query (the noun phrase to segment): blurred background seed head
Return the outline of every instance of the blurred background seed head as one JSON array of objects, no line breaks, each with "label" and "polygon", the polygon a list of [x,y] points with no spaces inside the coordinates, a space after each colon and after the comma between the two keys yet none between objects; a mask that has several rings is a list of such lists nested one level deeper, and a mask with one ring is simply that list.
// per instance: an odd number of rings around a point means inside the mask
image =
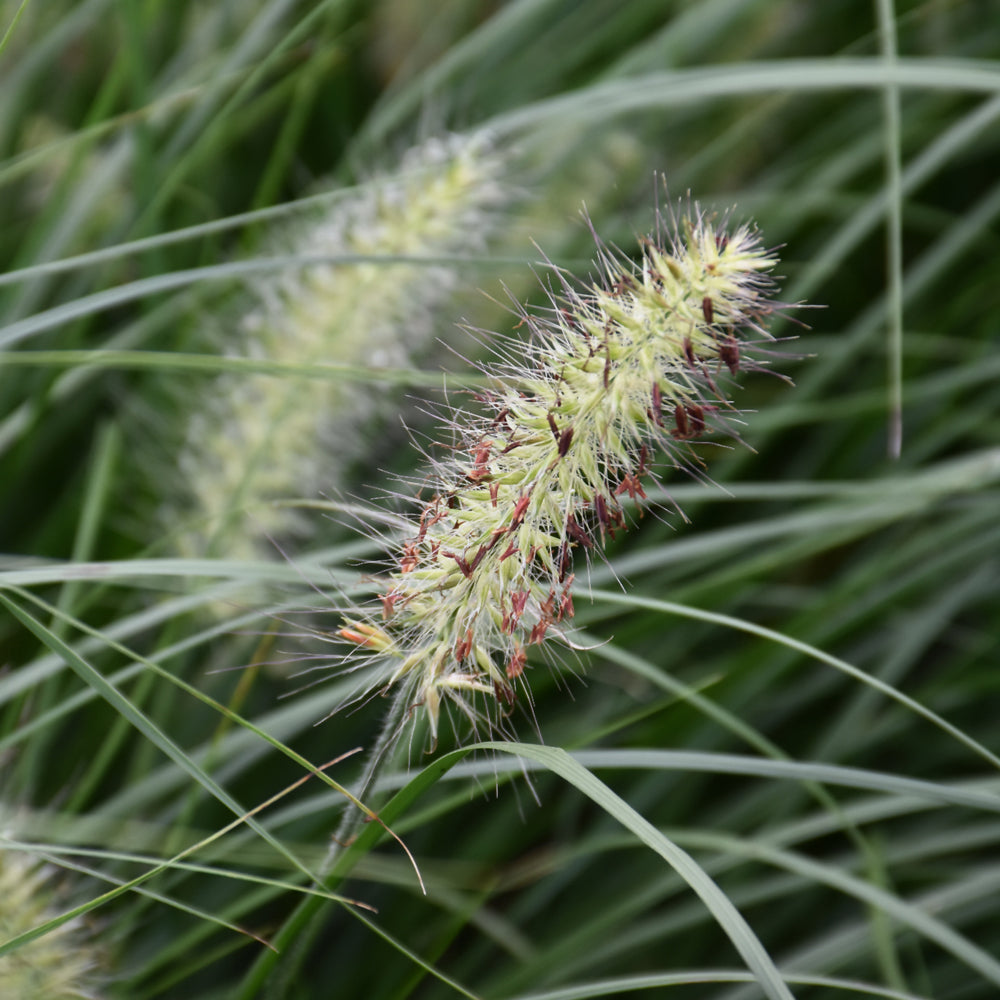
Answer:
[{"label": "blurred background seed head", "polygon": [[[100,948],[94,928],[80,918],[69,918],[43,936],[22,942],[14,949],[0,957],[0,995],[7,997],[42,997],[63,1000],[74,998],[94,1000],[104,995],[99,986],[106,960]],[[6,943],[27,934],[43,923],[56,918],[70,906],[65,883],[54,867],[45,865],[19,849],[0,840],[0,933]]]},{"label": "blurred background seed head", "polygon": [[293,503],[307,504],[325,494],[339,495],[346,487],[345,471],[360,460],[368,470],[377,454],[376,435],[388,432],[398,440],[401,393],[390,385],[358,385],[357,381],[310,378],[310,366],[329,365],[350,369],[397,369],[435,355],[446,303],[466,258],[484,253],[502,205],[510,196],[503,188],[503,159],[486,134],[436,136],[409,150],[395,171],[366,181],[324,210],[314,208],[276,234],[255,255],[286,258],[277,271],[256,277],[218,312],[203,315],[214,353],[299,368],[256,377],[227,373],[149,416],[148,426],[159,431],[163,409],[185,415],[176,457],[150,473],[170,497],[160,511],[161,532],[178,535],[176,550],[183,555],[252,558],[276,554],[275,545],[307,539],[320,517],[298,515]]}]

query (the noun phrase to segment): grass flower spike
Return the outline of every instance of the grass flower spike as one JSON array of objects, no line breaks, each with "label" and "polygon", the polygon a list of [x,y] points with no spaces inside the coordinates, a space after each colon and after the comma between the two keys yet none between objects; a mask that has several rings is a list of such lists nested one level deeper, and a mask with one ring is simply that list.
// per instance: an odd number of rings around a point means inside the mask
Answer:
[{"label": "grass flower spike", "polygon": [[[504,200],[503,159],[487,135],[473,134],[431,139],[407,152],[398,171],[374,179],[317,216],[302,221],[271,241],[271,251],[308,258],[348,258],[279,272],[251,286],[218,339],[222,352],[290,363],[332,362],[395,367],[432,346],[438,326],[432,319],[456,284],[457,267],[447,263],[482,251]],[[315,495],[336,485],[347,464],[363,453],[364,431],[376,415],[381,395],[323,381],[228,374],[221,376],[188,421],[178,461],[187,493],[164,506],[164,523],[189,525],[179,542],[183,554],[254,558],[273,554],[272,539],[306,527],[291,508],[273,502]],[[432,264],[404,258],[440,258]]]},{"label": "grass flower spike", "polygon": [[720,385],[753,362],[753,345],[769,338],[765,322],[779,308],[770,298],[770,272],[777,260],[748,225],[728,231],[695,206],[679,223],[660,218],[655,235],[643,241],[639,266],[599,243],[600,280],[582,289],[564,278],[548,309],[522,316],[529,337],[519,359],[487,368],[494,386],[482,396],[486,415],[453,418],[450,457],[434,467],[432,497],[422,506],[411,533],[401,541],[378,605],[345,621],[339,634],[358,649],[390,658],[394,665],[390,684],[406,685],[413,704],[423,706],[435,739],[443,704],[450,702],[474,723],[496,724],[515,699],[528,662],[528,650],[550,638],[562,639],[572,614],[573,554],[592,549],[626,525],[625,501],[642,499],[655,448],[665,450],[678,466],[700,465],[689,444],[713,428],[723,428],[732,405]]},{"label": "grass flower spike", "polygon": [[[74,919],[0,957],[0,996],[7,998],[45,998],[51,1000],[97,998],[95,985],[100,964],[98,953],[79,919]],[[53,870],[14,850],[3,848],[0,852],[0,934],[6,942],[28,932],[58,914],[54,904],[52,884]]]}]

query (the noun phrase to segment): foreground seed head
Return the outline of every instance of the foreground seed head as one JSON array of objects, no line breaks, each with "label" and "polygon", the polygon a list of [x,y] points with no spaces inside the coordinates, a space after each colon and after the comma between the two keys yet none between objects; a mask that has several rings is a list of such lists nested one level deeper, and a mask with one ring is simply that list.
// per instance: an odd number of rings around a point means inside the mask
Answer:
[{"label": "foreground seed head", "polygon": [[642,241],[638,266],[598,242],[599,280],[583,288],[563,278],[548,310],[522,314],[530,336],[518,360],[485,367],[495,386],[481,397],[487,415],[454,417],[452,458],[435,466],[432,495],[393,554],[394,563],[376,607],[347,618],[338,634],[354,646],[351,656],[377,654],[394,664],[389,686],[407,685],[414,707],[423,707],[435,740],[443,704],[451,703],[474,724],[496,725],[525,683],[530,647],[562,638],[573,612],[574,555],[594,548],[626,526],[624,503],[642,500],[653,452],[662,450],[681,468],[701,464],[689,445],[713,429],[723,429],[734,408],[718,384],[748,367],[760,367],[754,349],[770,339],[766,322],[780,307],[769,297],[775,254],[764,248],[754,228],[713,223],[695,204],[681,219],[659,217],[656,232]]}]

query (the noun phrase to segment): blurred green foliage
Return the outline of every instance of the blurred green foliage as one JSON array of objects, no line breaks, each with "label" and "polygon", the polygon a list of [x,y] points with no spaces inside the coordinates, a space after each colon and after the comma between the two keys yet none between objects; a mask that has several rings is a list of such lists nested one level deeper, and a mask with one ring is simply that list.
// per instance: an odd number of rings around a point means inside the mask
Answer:
[{"label": "blurred green foliage", "polygon": [[[1000,988],[998,704],[1000,317],[1000,19],[989,0],[647,2],[643,0],[213,0],[6,0],[1,4],[0,217],[0,729],[4,850],[33,852],[62,865],[105,965],[96,994],[121,998],[637,996],[651,989],[716,1000],[763,996],[989,998]],[[350,689],[327,633],[377,555],[344,506],[408,490],[423,461],[393,420],[356,427],[368,450],[314,516],[316,535],[267,561],[173,558],[156,533],[157,473],[165,496],[180,473],[167,443],[222,372],[239,375],[244,358],[206,352],[201,335],[253,275],[258,248],[317,191],[363,186],[427,136],[485,129],[508,157],[508,213],[484,251],[444,261],[466,293],[439,307],[439,334],[453,349],[407,369],[352,372],[423,436],[435,433],[424,411],[459,395],[483,341],[455,328],[460,319],[510,338],[517,319],[495,301],[542,299],[540,253],[585,279],[592,247],[581,206],[604,239],[627,249],[653,224],[655,202],[688,197],[755,222],[782,251],[785,300],[801,303],[773,365],[798,383],[746,376],[744,444],[706,444],[707,485],[661,471],[664,492],[591,569],[593,600],[577,599],[578,650],[558,664],[531,663],[532,700],[513,719],[523,741],[547,744],[552,756],[473,753],[442,776],[418,739],[402,745],[372,800],[413,853],[429,891],[423,896],[401,847],[369,823],[336,890],[378,908],[320,905],[279,955],[252,938],[277,939],[323,861],[345,799],[317,777],[181,861],[175,857],[290,786],[315,765],[376,738],[385,702],[336,713]],[[669,843],[718,886],[788,981],[748,983],[741,925],[692,894]],[[330,777],[350,787],[361,757],[333,766]],[[563,769],[557,747],[573,752],[589,777]],[[899,399],[902,437],[898,459],[888,453]],[[655,829],[641,842],[625,803]],[[271,378],[304,377],[258,357]],[[101,895],[149,871],[141,887]],[[333,364],[306,377],[344,379]]]}]

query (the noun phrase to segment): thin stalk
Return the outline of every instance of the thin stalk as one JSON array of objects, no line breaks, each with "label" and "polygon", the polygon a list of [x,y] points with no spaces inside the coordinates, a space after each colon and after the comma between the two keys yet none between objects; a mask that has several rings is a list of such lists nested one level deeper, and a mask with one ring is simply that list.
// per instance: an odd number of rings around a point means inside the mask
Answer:
[{"label": "thin stalk", "polygon": [[[331,901],[321,895],[308,895],[296,908],[271,940],[273,949],[263,950],[247,974],[233,1000],[253,1000],[262,996],[284,996],[289,985],[304,961],[321,926],[320,912]],[[400,731],[410,708],[409,693],[406,688],[399,688],[395,695],[378,738],[367,758],[365,769],[352,792],[361,801],[371,789],[397,744]],[[328,890],[346,877],[349,868],[338,870],[338,862],[365,820],[366,813],[348,806],[345,810],[320,873],[317,888]],[[280,978],[269,984],[267,993],[261,992],[278,962],[285,955]]]}]

